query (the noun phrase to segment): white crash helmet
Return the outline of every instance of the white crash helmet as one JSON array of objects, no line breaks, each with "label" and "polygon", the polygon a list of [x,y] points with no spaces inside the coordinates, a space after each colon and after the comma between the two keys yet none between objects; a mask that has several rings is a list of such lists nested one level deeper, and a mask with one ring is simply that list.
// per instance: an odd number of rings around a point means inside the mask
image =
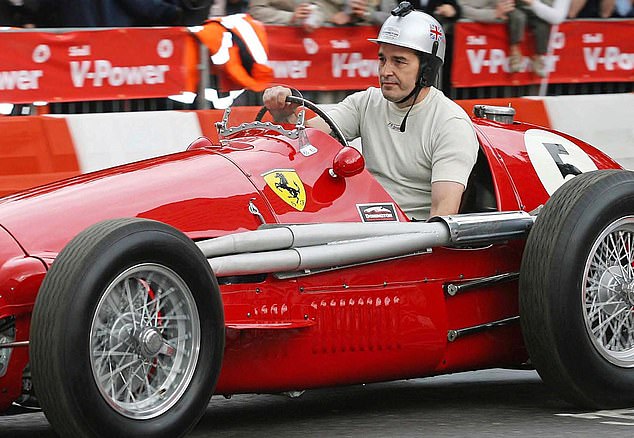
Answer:
[{"label": "white crash helmet", "polygon": [[425,76],[434,76],[422,78],[427,85],[431,85],[444,61],[446,46],[446,40],[443,28],[435,18],[421,11],[415,10],[409,2],[404,1],[391,11],[391,15],[386,19],[380,30],[378,37],[368,40],[377,43],[384,43],[409,48],[423,55],[421,61],[427,60],[431,71],[427,71]]}]

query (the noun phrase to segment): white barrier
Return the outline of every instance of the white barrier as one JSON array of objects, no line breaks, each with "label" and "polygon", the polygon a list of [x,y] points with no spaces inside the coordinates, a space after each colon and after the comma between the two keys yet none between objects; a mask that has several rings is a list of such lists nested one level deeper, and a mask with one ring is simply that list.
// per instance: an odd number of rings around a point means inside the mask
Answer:
[{"label": "white barrier", "polygon": [[544,97],[544,103],[553,129],[572,135],[598,148],[614,159],[625,168],[634,170],[634,93],[624,94],[590,95]]}]

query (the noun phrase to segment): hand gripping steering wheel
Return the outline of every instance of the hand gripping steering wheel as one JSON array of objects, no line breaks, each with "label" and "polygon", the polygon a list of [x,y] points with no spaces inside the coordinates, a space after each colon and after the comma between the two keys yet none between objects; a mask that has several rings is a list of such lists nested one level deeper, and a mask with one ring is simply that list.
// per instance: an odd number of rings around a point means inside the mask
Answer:
[{"label": "hand gripping steering wheel", "polygon": [[[312,102],[302,97],[294,96],[286,96],[286,102],[301,105],[311,110],[325,122],[330,127],[332,136],[343,146],[349,146],[348,143],[340,129],[328,114]],[[262,121],[264,116],[268,111],[268,107],[263,106],[256,115],[256,121]],[[303,121],[303,118],[299,119]]]}]

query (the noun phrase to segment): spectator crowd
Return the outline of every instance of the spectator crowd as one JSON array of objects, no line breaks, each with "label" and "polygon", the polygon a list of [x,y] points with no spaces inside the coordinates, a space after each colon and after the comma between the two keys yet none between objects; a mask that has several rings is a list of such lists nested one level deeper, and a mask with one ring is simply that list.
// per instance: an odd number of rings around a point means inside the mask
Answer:
[{"label": "spectator crowd", "polygon": [[[218,16],[246,12],[265,24],[300,26],[309,32],[321,26],[381,25],[390,14],[391,10],[398,4],[398,0],[0,0],[0,25],[23,27],[97,27],[179,25],[201,24],[208,16]],[[433,16],[450,30],[452,23],[461,18],[484,22],[507,22],[511,31],[511,45],[521,36],[523,26],[538,28],[542,22],[550,25],[557,24],[567,18],[634,18],[634,0],[412,0],[412,6]]]},{"label": "spectator crowd", "polygon": [[[210,17],[245,12],[265,24],[298,26],[308,33],[322,26],[380,25],[389,17],[391,10],[398,4],[398,0],[0,0],[0,26],[53,28],[100,27],[115,27],[200,24]],[[447,40],[446,63],[442,73],[441,82],[446,93],[449,85],[450,62],[452,58],[453,23],[461,18],[486,23],[505,23],[508,29],[509,45],[509,72],[524,71],[528,58],[532,63],[531,70],[538,76],[547,76],[545,62],[551,28],[568,18],[634,18],[634,0],[410,0],[414,7],[434,16],[444,27]],[[534,39],[535,53],[526,58],[521,49],[528,27]]]},{"label": "spectator crowd", "polygon": [[206,19],[214,0],[0,0],[0,25],[9,26],[50,28],[61,27],[119,27],[198,24]]}]

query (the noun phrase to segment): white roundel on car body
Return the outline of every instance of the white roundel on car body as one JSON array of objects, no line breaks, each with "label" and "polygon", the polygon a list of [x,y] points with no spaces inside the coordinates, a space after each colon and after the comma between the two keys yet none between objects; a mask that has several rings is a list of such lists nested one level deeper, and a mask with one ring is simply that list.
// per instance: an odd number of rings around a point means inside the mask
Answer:
[{"label": "white roundel on car body", "polygon": [[586,152],[570,140],[551,132],[538,129],[530,129],[525,132],[524,141],[529,158],[540,180],[550,196],[566,181],[580,173],[598,169]]}]

